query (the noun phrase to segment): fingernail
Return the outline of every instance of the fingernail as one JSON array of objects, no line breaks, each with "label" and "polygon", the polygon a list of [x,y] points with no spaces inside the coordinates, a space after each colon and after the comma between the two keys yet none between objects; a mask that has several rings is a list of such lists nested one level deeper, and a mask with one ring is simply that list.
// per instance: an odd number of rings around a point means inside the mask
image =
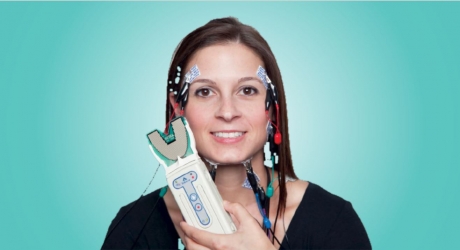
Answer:
[{"label": "fingernail", "polygon": [[224,205],[228,205],[230,203],[228,201],[224,200],[223,201]]}]

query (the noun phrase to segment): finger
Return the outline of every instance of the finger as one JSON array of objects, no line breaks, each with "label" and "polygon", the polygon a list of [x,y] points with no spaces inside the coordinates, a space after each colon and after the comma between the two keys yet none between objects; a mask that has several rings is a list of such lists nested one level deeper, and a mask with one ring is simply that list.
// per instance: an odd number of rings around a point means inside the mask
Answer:
[{"label": "finger", "polygon": [[228,212],[229,216],[230,214],[231,219],[235,225],[238,230],[240,223],[240,221],[231,213],[230,213],[226,207],[227,206],[231,203],[225,200],[223,202],[224,209]]},{"label": "finger", "polygon": [[233,214],[229,213],[230,216],[237,229],[240,227],[240,223],[235,217]]},{"label": "finger", "polygon": [[218,242],[221,235],[215,234],[210,233],[206,231],[198,229],[194,227],[189,225],[185,222],[180,222],[180,226],[184,233],[185,233],[186,237],[188,237],[194,242],[205,247],[212,248],[215,244],[215,242]]},{"label": "finger", "polygon": [[252,216],[241,204],[237,203],[231,203],[227,201],[224,201],[224,207],[238,222],[242,222],[246,220],[251,221],[255,220],[254,219]]},{"label": "finger", "polygon": [[186,236],[184,236],[184,241],[183,243],[186,249],[189,250],[210,250],[210,249],[204,246],[200,245],[192,240],[192,239]]}]

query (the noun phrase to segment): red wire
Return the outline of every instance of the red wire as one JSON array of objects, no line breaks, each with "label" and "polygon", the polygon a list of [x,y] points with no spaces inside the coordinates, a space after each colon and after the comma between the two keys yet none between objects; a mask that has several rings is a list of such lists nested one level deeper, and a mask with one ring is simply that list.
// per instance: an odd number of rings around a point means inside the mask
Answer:
[{"label": "red wire", "polygon": [[[273,126],[274,126],[277,131],[279,131],[278,126],[275,124],[273,122],[269,117],[268,115],[268,111],[266,111],[266,115],[268,120],[272,125]],[[278,119],[278,115],[277,113],[277,117]]]},{"label": "red wire", "polygon": [[276,105],[276,109],[277,115],[275,116],[277,116],[276,120],[277,118],[276,122],[277,120],[277,124],[276,128],[279,134],[279,128],[278,130],[279,122],[279,107],[277,103],[274,105]]},{"label": "red wire", "polygon": [[175,104],[170,117],[168,122],[166,124],[164,131],[165,134],[168,134],[169,132],[169,126],[173,117],[175,114],[175,110],[178,106],[180,104],[176,103]]}]

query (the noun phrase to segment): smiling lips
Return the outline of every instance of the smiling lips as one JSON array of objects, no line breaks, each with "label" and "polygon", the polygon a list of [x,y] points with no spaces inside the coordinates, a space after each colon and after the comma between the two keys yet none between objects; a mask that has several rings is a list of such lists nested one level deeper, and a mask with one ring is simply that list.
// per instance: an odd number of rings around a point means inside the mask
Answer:
[{"label": "smiling lips", "polygon": [[213,132],[212,134],[217,137],[224,138],[236,138],[241,136],[245,133],[243,132]]},{"label": "smiling lips", "polygon": [[246,132],[237,131],[234,131],[230,132],[213,132],[211,133],[216,141],[223,143],[234,143],[240,141],[245,133]]}]

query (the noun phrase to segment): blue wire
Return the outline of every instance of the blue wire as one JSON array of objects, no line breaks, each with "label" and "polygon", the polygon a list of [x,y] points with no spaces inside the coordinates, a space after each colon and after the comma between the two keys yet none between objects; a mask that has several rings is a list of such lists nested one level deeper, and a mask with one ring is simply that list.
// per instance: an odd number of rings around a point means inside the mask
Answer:
[{"label": "blue wire", "polygon": [[271,223],[269,219],[267,217],[262,209],[262,208],[259,197],[258,193],[255,194],[256,197],[256,201],[260,212],[263,218],[263,223],[265,227],[265,228],[270,229],[271,227]]}]

